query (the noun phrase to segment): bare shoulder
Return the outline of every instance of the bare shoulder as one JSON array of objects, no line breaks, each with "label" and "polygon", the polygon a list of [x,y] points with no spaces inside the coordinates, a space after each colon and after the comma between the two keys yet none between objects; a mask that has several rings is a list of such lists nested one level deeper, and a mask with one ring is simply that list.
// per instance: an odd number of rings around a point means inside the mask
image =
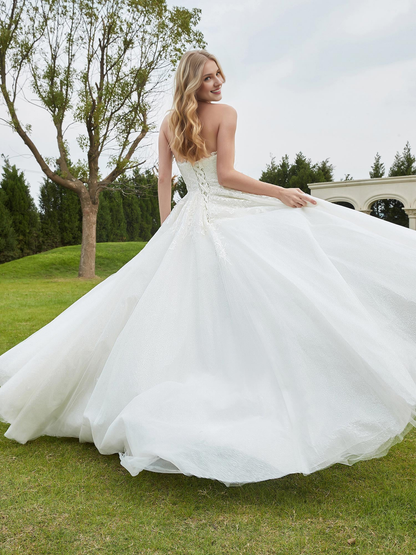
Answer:
[{"label": "bare shoulder", "polygon": [[232,106],[227,104],[217,104],[216,107],[220,112],[222,117],[231,117],[235,118],[237,117],[237,113],[236,109]]},{"label": "bare shoulder", "polygon": [[160,126],[160,131],[163,131],[166,135],[166,132],[168,128],[168,123],[170,115],[170,113],[169,113],[167,114],[166,114]]},{"label": "bare shoulder", "polygon": [[225,112],[234,114],[238,114],[237,113],[236,109],[232,106],[227,104],[218,104],[217,106],[221,107],[224,111]]}]

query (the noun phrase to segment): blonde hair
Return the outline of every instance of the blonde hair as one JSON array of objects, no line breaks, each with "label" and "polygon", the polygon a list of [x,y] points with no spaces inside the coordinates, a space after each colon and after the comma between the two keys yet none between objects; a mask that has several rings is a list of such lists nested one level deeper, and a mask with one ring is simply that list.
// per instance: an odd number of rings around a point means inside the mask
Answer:
[{"label": "blonde hair", "polygon": [[225,77],[221,67],[216,57],[205,50],[188,50],[181,58],[175,73],[173,103],[168,121],[173,137],[170,147],[192,164],[198,160],[209,156],[204,140],[200,135],[202,124],[197,114],[198,102],[196,98],[196,93],[202,83],[204,66],[208,59],[215,61],[224,81]]}]

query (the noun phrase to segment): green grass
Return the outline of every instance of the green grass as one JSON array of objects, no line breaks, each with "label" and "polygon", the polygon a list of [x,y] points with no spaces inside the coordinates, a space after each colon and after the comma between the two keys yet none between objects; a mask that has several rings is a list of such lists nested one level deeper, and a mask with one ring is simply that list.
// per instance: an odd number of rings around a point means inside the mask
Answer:
[{"label": "green grass", "polygon": [[119,269],[142,249],[146,243],[142,242],[129,242],[125,243],[98,243],[96,257],[96,278],[92,280],[77,278],[80,255],[80,245],[59,248],[23,258],[0,265],[0,353],[4,352],[43,326],[101,281]]},{"label": "green grass", "polygon": [[[222,554],[279,555],[363,554],[368,555],[416,555],[416,429],[410,433],[383,458],[359,463],[351,467],[337,465],[309,476],[292,475],[279,479],[230,489],[219,482],[180,475],[158,474],[144,471],[134,478],[120,465],[118,455],[104,456],[91,444],[80,444],[77,439],[43,437],[22,445],[3,437],[8,425],[0,424],[0,554],[51,555],[121,554],[126,555],[218,555]],[[68,247],[0,265],[0,300],[2,352],[46,323],[97,283],[99,279],[89,282],[76,278],[79,247]],[[143,244],[134,243],[98,244],[97,273],[101,279],[115,271],[139,251]]]}]

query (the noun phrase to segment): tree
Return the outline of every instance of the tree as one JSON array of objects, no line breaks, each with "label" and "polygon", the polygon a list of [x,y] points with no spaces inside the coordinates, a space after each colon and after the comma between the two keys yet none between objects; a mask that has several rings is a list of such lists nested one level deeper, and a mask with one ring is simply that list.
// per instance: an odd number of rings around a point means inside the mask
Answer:
[{"label": "tree", "polygon": [[[372,204],[372,208],[371,215],[378,217],[408,228],[409,222],[408,215],[404,212],[402,202],[396,199],[390,198],[388,199],[379,199]],[[411,151],[410,143],[407,142],[402,153],[397,152],[393,163],[389,171],[389,177],[411,175],[416,174],[416,160]],[[378,172],[377,169],[377,159],[378,153],[375,162],[370,173],[370,177],[383,177],[384,173],[384,164]]]},{"label": "tree", "polygon": [[172,209],[177,203],[176,199],[175,201],[175,196],[179,197],[179,199],[181,199],[186,195],[188,191],[187,190],[186,184],[182,176],[178,176],[174,175],[172,178],[172,189],[173,193],[172,198]]},{"label": "tree", "polygon": [[0,263],[9,261],[19,257],[19,251],[18,251],[16,234],[13,227],[12,217],[11,217],[10,213],[4,204],[4,198],[5,194],[0,188]]},{"label": "tree", "polygon": [[39,215],[35,204],[25,180],[23,172],[20,172],[15,165],[11,165],[7,159],[5,159],[0,187],[3,192],[3,197],[2,202],[10,215],[13,229],[16,234],[18,257],[26,256],[40,251],[40,226]]},{"label": "tree", "polygon": [[[388,219],[387,214],[389,206],[389,201],[386,199],[379,199],[372,204],[371,211],[370,215],[383,219]],[[377,151],[374,162],[369,173],[370,178],[382,178],[385,173],[385,167],[381,160],[381,156]]]},{"label": "tree", "polygon": [[127,241],[140,241],[140,224],[142,216],[139,199],[136,195],[122,195],[122,202],[126,226],[127,236]]},{"label": "tree", "polygon": [[101,196],[98,210],[97,219],[97,230],[96,232],[97,242],[108,242],[111,234],[111,222],[110,203],[105,190]]},{"label": "tree", "polygon": [[416,175],[416,157],[412,154],[409,141],[408,140],[402,153],[397,152],[393,163],[389,171],[389,177],[397,176]]},{"label": "tree", "polygon": [[348,173],[346,174],[345,174],[344,178],[341,179],[341,181],[351,181],[353,180],[353,176],[352,176]]},{"label": "tree", "polygon": [[383,163],[381,161],[381,157],[379,153],[377,151],[374,162],[369,173],[371,179],[372,178],[381,178],[384,176],[385,172],[385,167]]},{"label": "tree", "polygon": [[263,171],[259,180],[265,182],[269,183],[283,187],[289,187],[289,176],[290,164],[288,155],[284,155],[281,160],[280,164],[276,164],[275,157],[272,155],[270,164],[266,164],[266,170]]},{"label": "tree", "polygon": [[283,156],[280,163],[276,165],[275,157],[272,157],[270,164],[266,165],[266,170],[261,173],[260,181],[266,182],[287,188],[292,187],[299,188],[310,195],[309,183],[333,181],[333,167],[327,159],[319,163],[313,164],[311,160],[306,158],[301,151],[296,156],[293,164],[290,163],[288,154]]},{"label": "tree", "polygon": [[80,244],[82,232],[82,215],[78,198],[75,192],[60,186],[50,180],[45,179],[39,194],[40,216],[42,236],[42,249],[45,250],[62,246]]},{"label": "tree", "polygon": [[139,202],[141,217],[139,229],[139,234],[142,241],[148,241],[156,232],[160,226],[160,217],[158,199],[158,181],[157,174],[148,169],[143,172],[138,168],[133,171],[131,180],[134,185]]},{"label": "tree", "polygon": [[[95,275],[96,227],[100,193],[111,186],[124,172],[145,163],[133,157],[148,133],[154,129],[151,106],[182,55],[190,46],[204,48],[206,44],[200,31],[195,29],[200,19],[200,9],[168,8],[166,0],[0,0],[0,86],[9,116],[8,124],[16,131],[32,153],[44,173],[51,181],[76,193],[81,203],[82,215],[82,242],[79,272],[80,277],[91,278]],[[24,94],[22,83],[28,76],[37,101],[49,114],[55,128],[59,157],[58,161],[60,172],[53,171],[31,138],[30,128],[24,125],[17,112],[17,102]],[[77,139],[87,156],[73,167],[70,163],[69,146],[65,138],[66,125],[75,122],[81,124],[84,130]],[[103,153],[110,154],[108,172],[103,174],[102,163]]]},{"label": "tree", "polygon": [[109,205],[109,209],[111,221],[111,230],[109,234],[108,241],[116,242],[119,241],[127,241],[127,231],[125,217],[123,207],[122,198],[120,192],[116,191],[104,191],[104,194],[108,194]]}]

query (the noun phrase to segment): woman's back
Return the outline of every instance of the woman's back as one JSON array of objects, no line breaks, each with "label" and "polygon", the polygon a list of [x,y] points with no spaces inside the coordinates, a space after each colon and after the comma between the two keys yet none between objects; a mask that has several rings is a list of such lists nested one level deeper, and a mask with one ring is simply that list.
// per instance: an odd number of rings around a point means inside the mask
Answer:
[{"label": "woman's back", "polygon": [[[211,153],[217,151],[217,137],[220,124],[222,118],[225,110],[230,107],[225,104],[218,104],[202,102],[199,102],[197,111],[198,117],[201,123],[202,127],[200,134],[204,141],[208,152]],[[164,119],[161,126],[161,129],[165,134],[170,145],[173,140],[173,135],[168,125],[169,113]],[[183,161],[183,159],[175,150],[171,150],[176,160]]]}]

